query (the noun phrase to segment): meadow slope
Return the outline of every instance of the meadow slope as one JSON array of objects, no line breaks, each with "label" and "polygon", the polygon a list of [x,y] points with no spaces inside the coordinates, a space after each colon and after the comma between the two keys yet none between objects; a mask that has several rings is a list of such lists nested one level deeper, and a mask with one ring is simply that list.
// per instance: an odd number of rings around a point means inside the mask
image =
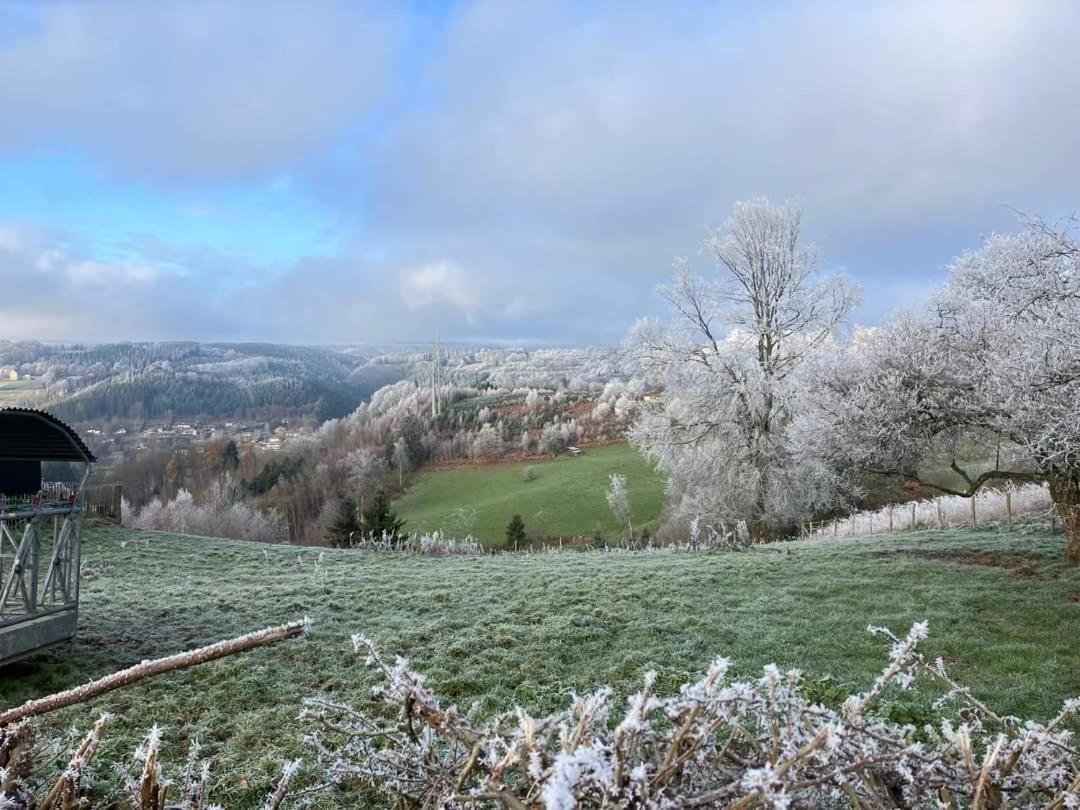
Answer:
[{"label": "meadow slope", "polygon": [[[489,546],[505,545],[505,529],[515,512],[521,515],[529,531],[548,537],[592,536],[598,529],[609,541],[618,542],[626,535],[626,527],[618,524],[607,505],[606,496],[611,474],[624,474],[633,509],[634,530],[655,529],[663,505],[664,479],[635,448],[625,443],[589,448],[579,457],[568,456],[518,463],[467,465],[425,470],[418,473],[405,495],[393,505],[407,521],[407,531],[446,529],[461,521],[456,513],[463,504],[475,510],[475,519],[465,528]],[[536,478],[527,481],[525,469],[531,468]]]},{"label": "meadow slope", "polygon": [[[296,713],[303,697],[324,693],[362,705],[372,682],[350,650],[349,633],[363,631],[392,653],[407,654],[440,693],[463,706],[478,700],[488,712],[520,703],[537,713],[565,704],[570,694],[610,680],[622,694],[635,689],[646,669],[657,669],[662,690],[700,673],[717,654],[734,658],[739,675],[753,676],[768,662],[804,670],[823,701],[835,702],[867,684],[883,663],[886,650],[864,630],[869,622],[903,630],[920,618],[931,622],[927,652],[944,656],[955,675],[1000,711],[1047,718],[1067,695],[1080,694],[1080,571],[1062,565],[1063,540],[1038,527],[1005,535],[992,528],[767,546],[740,553],[576,553],[431,559],[282,546],[95,527],[86,531],[81,632],[76,642],[2,670],[0,704],[8,706],[139,661],[306,615],[315,622],[308,638],[162,677],[49,717],[51,728],[86,727],[101,708],[118,715],[98,762],[131,755],[133,740],[155,722],[164,727],[167,761],[182,762],[189,736],[197,736],[215,758],[214,799],[229,807],[256,807],[286,756],[304,755]],[[889,705],[894,718],[920,720],[928,699],[897,696]]]}]

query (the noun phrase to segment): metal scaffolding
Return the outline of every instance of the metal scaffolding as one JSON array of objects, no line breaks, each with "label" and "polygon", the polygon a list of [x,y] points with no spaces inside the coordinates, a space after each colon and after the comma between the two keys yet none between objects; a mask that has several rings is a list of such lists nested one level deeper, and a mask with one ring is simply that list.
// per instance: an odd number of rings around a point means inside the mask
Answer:
[{"label": "metal scaffolding", "polygon": [[[93,455],[71,428],[48,414],[27,409],[0,409],[0,596],[0,666],[74,636],[77,628],[83,504],[81,494],[92,469]],[[84,466],[79,483],[45,485],[41,481],[41,463],[45,461],[68,462]]]}]

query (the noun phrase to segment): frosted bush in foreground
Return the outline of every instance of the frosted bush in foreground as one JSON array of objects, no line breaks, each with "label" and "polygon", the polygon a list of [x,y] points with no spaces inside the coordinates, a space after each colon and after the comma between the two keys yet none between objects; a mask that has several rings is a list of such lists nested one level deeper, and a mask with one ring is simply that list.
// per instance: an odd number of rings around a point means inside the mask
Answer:
[{"label": "frosted bush in foreground", "polygon": [[[940,660],[928,662],[916,648],[927,633],[927,624],[918,622],[903,639],[882,628],[869,628],[892,643],[888,664],[866,692],[851,696],[838,711],[817,705],[806,694],[798,670],[782,673],[771,664],[755,683],[729,679],[730,660],[718,658],[699,681],[683,685],[675,697],[659,697],[654,690],[655,674],[646,675],[642,690],[630,698],[618,724],[611,723],[615,703],[610,686],[574,699],[565,712],[534,719],[520,708],[484,722],[443,704],[403,657],[389,663],[367,637],[354,636],[353,646],[384,679],[375,692],[383,711],[353,708],[324,699],[307,700],[304,717],[314,728],[307,738],[324,768],[326,781],[348,791],[365,785],[406,807],[457,808],[492,806],[523,809],[750,807],[1080,808],[1080,757],[1066,722],[1080,710],[1080,699],[1068,700],[1059,715],[1046,724],[998,716],[950,678]],[[934,708],[959,701],[964,719],[956,722],[943,715],[921,729],[885,721],[874,713],[886,689],[914,689],[923,674],[950,689]]]}]

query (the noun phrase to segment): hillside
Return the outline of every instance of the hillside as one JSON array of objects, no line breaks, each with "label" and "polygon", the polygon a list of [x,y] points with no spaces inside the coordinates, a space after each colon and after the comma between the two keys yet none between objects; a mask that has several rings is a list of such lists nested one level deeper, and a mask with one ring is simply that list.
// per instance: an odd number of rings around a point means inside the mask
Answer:
[{"label": "hillside", "polygon": [[[515,513],[521,515],[528,528],[543,537],[592,537],[598,530],[609,542],[618,542],[625,536],[627,527],[616,522],[605,500],[611,474],[625,475],[632,505],[635,531],[655,529],[662,507],[664,486],[662,477],[632,446],[623,443],[586,449],[583,455],[523,462],[453,466],[421,471],[405,495],[395,503],[395,509],[408,521],[406,529],[431,531],[441,529],[473,534],[487,545],[498,547],[505,543],[505,527]],[[534,477],[526,475],[530,468]]]},{"label": "hillside", "polygon": [[[429,380],[432,355],[430,346],[406,344],[385,346],[299,346],[263,343],[208,343],[186,342],[88,344],[48,344],[35,341],[0,341],[0,405],[19,405],[48,408],[71,422],[154,419],[162,416],[264,418],[271,415],[308,415],[319,421],[344,416],[382,387],[404,379]],[[582,387],[606,383],[618,371],[620,352],[611,347],[525,350],[443,345],[440,351],[443,380],[448,385],[490,387]],[[7,379],[12,371],[18,379]]]},{"label": "hillside", "polygon": [[[325,692],[348,701],[365,702],[371,682],[349,649],[348,634],[362,630],[389,652],[407,654],[438,690],[464,707],[477,700],[487,712],[519,703],[538,712],[565,704],[570,694],[609,680],[623,693],[636,687],[647,668],[659,671],[659,689],[668,689],[721,654],[734,658],[739,674],[753,675],[765,662],[801,667],[828,703],[866,685],[882,665],[886,651],[864,631],[868,621],[905,630],[914,619],[929,619],[928,654],[946,656],[953,674],[999,711],[1047,718],[1067,695],[1080,694],[1080,653],[1068,628],[1080,627],[1080,571],[1062,565],[1062,539],[1039,528],[1007,535],[990,528],[760,547],[745,553],[578,553],[429,559],[257,544],[93,527],[86,532],[81,631],[76,643],[3,670],[0,699],[5,707],[135,662],[307,614],[315,624],[307,639],[164,677],[51,717],[52,728],[87,727],[94,710],[107,709],[118,714],[98,763],[130,754],[134,738],[156,722],[164,728],[167,761],[181,762],[192,734],[215,756],[214,799],[229,807],[257,807],[284,757],[304,754],[296,714],[303,697]],[[889,703],[893,716],[918,721],[924,706],[897,695]]]},{"label": "hillside", "polygon": [[258,344],[140,343],[91,345],[0,342],[0,368],[16,371],[20,379],[2,383],[0,404],[17,404],[48,408],[71,423],[152,419],[163,417],[257,417],[267,415],[309,415],[318,421],[347,414],[382,385],[400,379],[404,372],[400,367],[370,364],[371,356],[326,348]]}]

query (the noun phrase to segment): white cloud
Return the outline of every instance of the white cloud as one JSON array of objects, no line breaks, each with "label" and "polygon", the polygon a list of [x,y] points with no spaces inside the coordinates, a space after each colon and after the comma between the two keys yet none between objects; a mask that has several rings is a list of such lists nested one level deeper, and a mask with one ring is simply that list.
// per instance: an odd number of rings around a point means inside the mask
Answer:
[{"label": "white cloud", "polygon": [[0,4],[0,19],[6,16],[20,34],[0,40],[0,103],[7,125],[0,129],[0,149],[85,148],[115,171],[128,176],[183,182],[232,180],[272,174],[333,146],[347,129],[361,125],[393,83],[390,70],[396,58],[401,22],[387,4],[322,1],[298,3],[219,2],[147,3],[107,0],[98,3],[58,2],[35,5]]},{"label": "white cloud", "polygon": [[[1080,118],[1080,6],[1063,0],[756,5],[623,3],[607,6],[470,2],[452,6],[438,23],[386,12],[388,5],[202,3],[142,5],[116,2],[15,7],[32,21],[0,44],[0,106],[16,125],[0,130],[0,153],[70,145],[127,181],[167,189],[173,180],[208,188],[262,176],[299,184],[354,241],[340,254],[269,271],[238,260],[179,248],[168,261],[116,262],[47,238],[71,278],[106,279],[153,314],[145,328],[188,328],[187,337],[229,334],[296,340],[356,340],[531,335],[590,342],[617,340],[634,318],[660,309],[652,289],[666,279],[676,254],[707,267],[698,250],[707,226],[720,223],[734,200],[762,194],[803,199],[807,236],[820,243],[828,266],[842,265],[867,286],[865,320],[880,318],[898,301],[915,303],[954,255],[994,229],[1013,227],[1008,205],[1049,216],[1078,205]],[[0,230],[0,247],[21,245],[26,233]],[[126,324],[104,319],[88,326],[98,335]],[[209,213],[193,204],[192,219]]]},{"label": "white cloud", "polygon": [[410,309],[451,307],[467,317],[468,323],[473,323],[475,309],[479,303],[476,297],[476,288],[470,281],[461,267],[448,260],[441,260],[415,268],[403,271],[404,277],[401,286],[401,299],[403,304]]}]

